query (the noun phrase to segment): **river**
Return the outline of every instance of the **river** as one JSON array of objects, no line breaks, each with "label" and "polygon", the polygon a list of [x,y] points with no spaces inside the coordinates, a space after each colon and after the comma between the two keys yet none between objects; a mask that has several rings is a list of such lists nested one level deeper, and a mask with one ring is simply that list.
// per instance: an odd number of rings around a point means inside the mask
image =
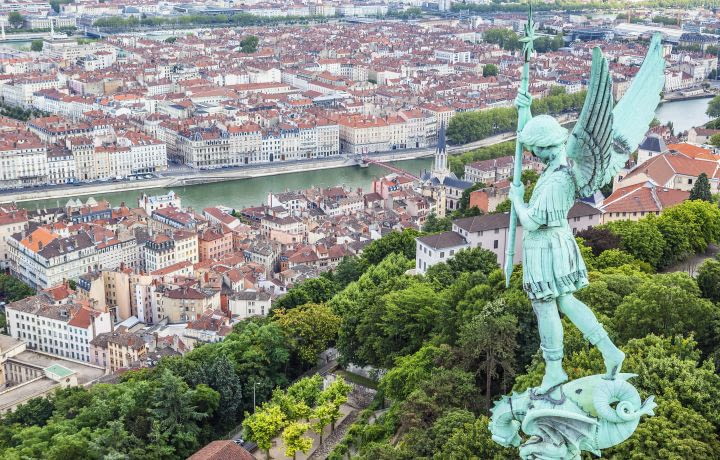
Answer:
[{"label": "river", "polygon": [[711,98],[702,98],[689,100],[668,102],[660,105],[656,111],[656,115],[663,125],[672,120],[675,133],[679,133],[690,129],[690,128],[702,125],[708,122],[711,118],[705,113],[708,103]]},{"label": "river", "polygon": [[[366,169],[357,166],[284,174],[276,176],[259,177],[232,181],[171,188],[182,197],[183,205],[199,209],[215,205],[222,205],[234,208],[241,208],[260,204],[266,201],[268,193],[304,189],[313,186],[329,186],[342,184],[354,188],[362,188],[368,192],[373,178],[389,174],[387,170],[378,166],[372,165]],[[704,123],[707,119],[705,108],[709,99],[692,100],[668,102],[658,108],[657,115],[661,122],[673,121],[676,130],[683,130]],[[106,199],[114,206],[124,202],[135,207],[137,198],[142,191],[131,191],[100,194],[93,196],[97,200]],[[391,163],[417,176],[422,169],[430,169],[432,158],[425,158]],[[53,199],[19,203],[25,208],[32,209],[47,207],[64,206],[71,195],[61,200]],[[149,194],[165,194],[169,189],[155,188],[144,191]],[[85,202],[88,197],[78,197]]]},{"label": "river", "polygon": [[[391,173],[387,169],[374,165],[364,168],[356,166],[291,173],[274,176],[268,176],[205,184],[177,187],[171,187],[182,199],[183,206],[190,206],[197,210],[210,206],[221,205],[233,208],[241,208],[260,204],[266,201],[268,193],[305,189],[314,186],[326,186],[343,185],[353,188],[362,188],[368,193],[373,179]],[[134,190],[93,195],[96,200],[105,199],[115,206],[123,202],[132,207],[137,205],[137,198],[142,191]],[[419,176],[420,170],[431,167],[431,157],[389,163]],[[62,206],[71,198],[69,196],[61,200],[51,199],[18,203],[28,209]],[[166,193],[169,189],[161,188],[145,189],[146,193],[154,195]],[[81,197],[82,202],[87,200],[88,196]]]}]

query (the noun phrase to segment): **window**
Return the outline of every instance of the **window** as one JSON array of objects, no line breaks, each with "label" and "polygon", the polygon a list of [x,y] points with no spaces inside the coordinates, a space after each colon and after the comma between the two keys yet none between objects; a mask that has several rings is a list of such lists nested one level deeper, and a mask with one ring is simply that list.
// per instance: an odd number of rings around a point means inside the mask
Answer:
[{"label": "window", "polygon": [[444,251],[441,251],[440,254],[440,258],[444,258],[445,256],[445,255]]},{"label": "window", "polygon": [[688,179],[688,184],[692,184],[693,183],[693,179]]},{"label": "window", "polygon": [[499,240],[494,240],[493,246],[495,250],[496,249],[499,247]]}]

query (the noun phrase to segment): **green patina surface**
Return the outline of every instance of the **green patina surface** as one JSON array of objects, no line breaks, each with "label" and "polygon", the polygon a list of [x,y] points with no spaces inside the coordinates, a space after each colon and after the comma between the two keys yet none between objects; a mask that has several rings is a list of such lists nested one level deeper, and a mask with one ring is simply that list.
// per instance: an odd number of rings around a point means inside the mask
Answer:
[{"label": "green patina surface", "polygon": [[[612,342],[590,308],[573,296],[574,292],[588,284],[587,269],[566,217],[576,199],[591,196],[616,175],[643,139],[653,118],[665,80],[660,36],[653,37],[642,66],[622,100],[615,104],[608,61],[597,46],[592,53],[592,64],[587,96],[578,121],[570,134],[553,118],[546,115],[533,117],[530,110],[532,99],[529,90],[530,59],[533,53],[534,25],[531,11],[525,30],[523,53],[525,62],[516,103],[518,111],[518,133],[513,184],[510,191],[512,209],[505,270],[508,282],[513,269],[515,227],[519,221],[523,228],[523,287],[530,299],[537,318],[542,352],[545,363],[545,374],[541,385],[518,395],[507,396],[495,405],[490,427],[494,440],[502,445],[518,447],[522,459],[566,460],[579,459],[584,450],[599,455],[602,449],[621,443],[632,435],[642,415],[652,415],[655,405],[652,396],[643,403],[634,387],[627,381],[632,375],[619,373],[625,356]],[[564,314],[602,354],[606,368],[606,374],[569,382],[563,367],[563,329],[559,313]],[[524,200],[524,188],[520,180],[523,150],[529,150],[546,165],[527,204]],[[520,430],[528,437],[521,439]]]}]

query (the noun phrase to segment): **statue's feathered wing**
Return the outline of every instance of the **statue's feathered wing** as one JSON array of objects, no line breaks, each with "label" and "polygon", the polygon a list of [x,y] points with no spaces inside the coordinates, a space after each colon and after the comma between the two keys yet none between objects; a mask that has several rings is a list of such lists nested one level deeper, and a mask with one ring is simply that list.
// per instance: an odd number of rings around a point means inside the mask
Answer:
[{"label": "statue's feathered wing", "polygon": [[613,178],[626,162],[629,154],[635,151],[644,137],[654,117],[655,110],[660,102],[665,80],[664,72],[665,62],[662,56],[661,38],[657,34],[652,40],[643,64],[623,98],[614,106],[612,91],[612,81],[607,60],[598,47],[593,50],[592,71],[584,106],[567,144],[568,157],[573,160],[573,173],[577,187],[577,197],[590,196]]}]

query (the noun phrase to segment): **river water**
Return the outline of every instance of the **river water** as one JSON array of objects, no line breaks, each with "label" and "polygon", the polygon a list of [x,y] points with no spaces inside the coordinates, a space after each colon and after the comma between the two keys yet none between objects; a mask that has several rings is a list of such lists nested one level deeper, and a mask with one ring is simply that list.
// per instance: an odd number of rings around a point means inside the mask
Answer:
[{"label": "river water", "polygon": [[702,125],[708,122],[711,118],[705,113],[710,98],[697,99],[681,101],[676,101],[665,103],[659,106],[656,112],[656,115],[663,125],[672,120],[675,133],[679,133],[690,129],[690,128]]},{"label": "river water", "polygon": [[[199,209],[215,205],[221,205],[233,208],[241,208],[260,204],[266,201],[268,193],[304,189],[314,186],[344,185],[369,191],[373,178],[389,174],[387,169],[374,165],[364,168],[356,166],[340,168],[309,171],[215,183],[171,188],[181,196],[183,205]],[[658,108],[657,115],[661,122],[673,121],[676,130],[685,130],[706,122],[705,108],[709,99],[668,102]],[[107,193],[95,195],[95,199],[106,199],[114,206],[124,202],[129,206],[135,206],[137,198],[144,191],[131,191]],[[390,163],[418,176],[420,171],[431,167],[432,158],[425,158]],[[73,196],[69,195],[61,200],[53,199],[19,203],[25,208],[32,209],[47,207],[63,206]],[[156,188],[145,190],[148,194],[165,194],[169,189]],[[78,197],[85,202],[88,197]]]},{"label": "river water", "polygon": [[[183,206],[190,206],[197,210],[210,206],[221,205],[233,208],[241,208],[265,203],[268,193],[305,189],[315,186],[325,186],[344,185],[354,189],[361,188],[369,194],[372,179],[391,173],[387,169],[374,165],[364,168],[356,166],[308,171],[214,183],[171,188],[181,197]],[[96,200],[106,199],[114,206],[124,202],[131,207],[136,206],[138,197],[143,190],[106,193],[93,195]],[[432,158],[423,158],[389,163],[417,176],[422,170],[431,168]],[[71,196],[69,195],[61,200],[51,199],[18,203],[20,206],[30,209],[49,207],[64,206]],[[144,191],[152,195],[164,194],[171,189],[161,188],[153,188]],[[89,197],[79,197],[83,202]]]}]

